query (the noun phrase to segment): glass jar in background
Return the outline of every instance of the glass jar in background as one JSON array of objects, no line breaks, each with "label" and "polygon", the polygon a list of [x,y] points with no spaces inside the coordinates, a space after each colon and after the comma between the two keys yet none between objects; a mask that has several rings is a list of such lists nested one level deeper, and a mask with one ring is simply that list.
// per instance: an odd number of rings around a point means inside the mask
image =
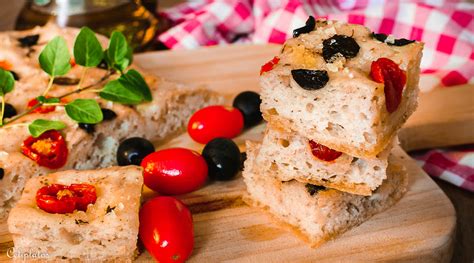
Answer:
[{"label": "glass jar in background", "polygon": [[[28,29],[38,25],[44,25],[49,22],[53,22],[62,27],[70,26],[77,27],[88,26],[98,33],[108,36],[115,30],[122,32],[131,44],[135,51],[142,51],[148,48],[152,44],[156,34],[165,30],[165,23],[160,23],[153,13],[146,9],[140,0],[35,0],[26,2],[17,19],[15,29],[20,30]],[[148,0],[145,5],[156,10],[157,0]]]}]

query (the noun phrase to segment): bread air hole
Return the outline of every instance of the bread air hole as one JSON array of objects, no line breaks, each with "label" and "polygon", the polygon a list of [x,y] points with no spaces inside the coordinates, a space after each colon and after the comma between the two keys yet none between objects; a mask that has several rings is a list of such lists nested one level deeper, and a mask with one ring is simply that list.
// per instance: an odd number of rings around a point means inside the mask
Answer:
[{"label": "bread air hole", "polygon": [[80,244],[84,239],[82,235],[76,233],[72,233],[68,231],[64,228],[61,228],[60,231],[60,237],[65,240],[69,243],[75,245]]},{"label": "bread air hole", "polygon": [[364,138],[366,141],[367,142],[372,144],[373,143],[375,139],[374,139],[373,135],[369,134],[368,132],[364,132],[363,134]]},{"label": "bread air hole", "polygon": [[364,113],[360,113],[360,118],[364,120],[367,120],[368,118],[366,114]]},{"label": "bread air hole", "polygon": [[279,139],[279,144],[285,148],[289,147],[290,143],[288,140],[283,139]]},{"label": "bread air hole", "polygon": [[313,167],[311,163],[307,162],[306,161],[306,166],[310,169]]},{"label": "bread air hole", "polygon": [[376,171],[378,171],[382,169],[378,166],[374,166],[373,170]]}]

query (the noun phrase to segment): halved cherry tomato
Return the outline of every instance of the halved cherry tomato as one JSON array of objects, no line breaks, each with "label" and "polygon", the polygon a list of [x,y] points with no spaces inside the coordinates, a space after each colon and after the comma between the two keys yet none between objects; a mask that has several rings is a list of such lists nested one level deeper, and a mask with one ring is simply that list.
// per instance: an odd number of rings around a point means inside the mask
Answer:
[{"label": "halved cherry tomato", "polygon": [[36,197],[36,201],[39,208],[49,213],[57,213],[62,214],[75,212],[73,210],[87,211],[87,205],[96,203],[97,196],[95,187],[88,184],[73,184],[69,186],[60,184],[54,184],[42,187],[37,192]]},{"label": "halved cherry tomato", "polygon": [[205,144],[213,139],[221,137],[231,139],[239,135],[242,131],[244,124],[243,114],[236,108],[216,105],[206,107],[194,113],[190,119],[188,125],[188,132],[192,139],[199,143]]},{"label": "halved cherry tomato", "polygon": [[280,60],[279,58],[275,56],[274,58],[262,66],[260,71],[260,75],[261,75],[266,72],[271,71],[276,64],[278,64],[279,60]]},{"label": "halved cherry tomato", "polygon": [[380,58],[376,61],[372,62],[370,75],[374,81],[380,83],[384,83],[384,91],[386,102],[386,108],[389,113],[396,111],[401,101],[402,97],[402,92],[404,87],[406,83],[406,72],[400,69],[398,64],[387,58]]},{"label": "halved cherry tomato", "polygon": [[145,157],[141,163],[141,165],[144,169],[144,182],[146,186],[153,190],[163,194],[172,195],[184,194],[198,189],[205,183],[208,173],[208,167],[204,158],[198,152],[183,148],[169,148],[152,153]]},{"label": "halved cherry tomato", "polygon": [[338,158],[338,157],[342,155],[342,153],[329,148],[325,146],[315,142],[312,140],[310,140],[309,143],[312,154],[317,158],[321,160],[329,162],[334,160]]},{"label": "halved cherry tomato", "polygon": [[21,145],[22,153],[42,166],[52,169],[56,169],[60,168],[66,164],[68,153],[68,149],[64,138],[61,133],[55,130],[50,130],[35,138],[31,136],[26,139]]},{"label": "halved cherry tomato", "polygon": [[142,242],[150,254],[159,262],[163,263],[172,262],[176,263],[183,262],[191,255],[194,245],[194,231],[191,213],[183,203],[175,198],[163,196],[159,196],[145,203],[142,207],[139,213],[139,218],[140,222],[139,229],[139,235]]},{"label": "halved cherry tomato", "polygon": [[[47,113],[51,112],[55,110],[56,106],[42,106],[33,110],[32,112],[37,113]],[[27,108],[30,109],[36,105],[40,103],[39,102],[36,98],[34,98],[30,100],[27,105]]]}]

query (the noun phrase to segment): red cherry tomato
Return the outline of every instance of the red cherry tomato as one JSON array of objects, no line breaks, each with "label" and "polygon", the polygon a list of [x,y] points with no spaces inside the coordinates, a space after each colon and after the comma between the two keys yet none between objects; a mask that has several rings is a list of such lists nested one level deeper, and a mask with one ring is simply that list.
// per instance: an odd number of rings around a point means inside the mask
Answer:
[{"label": "red cherry tomato", "polygon": [[221,137],[231,139],[239,135],[243,129],[244,121],[242,113],[236,108],[216,105],[217,106],[208,106],[194,113],[188,124],[188,132],[192,139],[199,143],[205,144],[213,139]]},{"label": "red cherry tomato", "polygon": [[402,92],[404,87],[406,83],[406,72],[399,68],[398,64],[387,58],[380,58],[376,61],[372,62],[370,75],[374,81],[380,83],[384,83],[384,91],[386,102],[386,108],[389,113],[396,111],[401,101],[402,97]]},{"label": "red cherry tomato", "polygon": [[87,205],[96,203],[97,196],[95,187],[88,184],[73,184],[69,186],[58,184],[54,184],[42,187],[37,192],[36,197],[36,201],[39,208],[49,213],[60,213],[58,214],[72,213],[74,210],[87,211]]},{"label": "red cherry tomato", "polygon": [[[51,112],[55,110],[56,106],[41,106],[31,111],[34,113],[47,113]],[[35,105],[39,104],[39,101],[35,98],[33,99],[32,99],[28,102],[27,107],[29,109],[33,108]]]},{"label": "red cherry tomato", "polygon": [[39,137],[35,138],[31,136],[24,141],[21,146],[22,153],[40,165],[52,169],[56,169],[60,168],[65,165],[68,155],[68,149],[64,138],[61,133],[55,130],[50,130],[40,135]]},{"label": "red cherry tomato", "polygon": [[192,215],[186,206],[181,202],[175,198],[163,196],[159,196],[145,203],[142,207],[139,213],[140,226],[139,227],[139,235],[142,242],[148,251],[157,261],[162,263],[173,262],[184,262],[190,256],[194,246],[194,232],[192,219]]},{"label": "red cherry tomato", "polygon": [[144,169],[144,182],[146,186],[153,190],[166,195],[176,195],[191,192],[201,187],[206,181],[208,173],[208,169],[206,161],[201,155],[194,151],[183,148],[169,148],[152,153],[145,157],[141,163],[141,165]]},{"label": "red cherry tomato", "polygon": [[310,140],[309,143],[312,154],[317,158],[321,160],[329,162],[334,160],[338,158],[338,157],[342,155],[342,153],[331,149],[325,146]]},{"label": "red cherry tomato", "polygon": [[274,58],[262,66],[260,71],[260,75],[261,75],[266,72],[271,71],[276,64],[278,64],[279,60],[280,60],[279,58],[275,56]]}]

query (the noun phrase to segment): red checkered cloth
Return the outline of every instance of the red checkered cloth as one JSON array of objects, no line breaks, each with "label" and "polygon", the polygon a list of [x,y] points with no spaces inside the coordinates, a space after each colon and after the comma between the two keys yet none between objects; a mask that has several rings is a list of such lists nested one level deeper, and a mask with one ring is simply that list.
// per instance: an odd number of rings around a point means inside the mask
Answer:
[{"label": "red checkered cloth", "polygon": [[[176,24],[157,38],[171,49],[190,49],[204,46],[233,43],[283,43],[286,39],[291,38],[293,29],[303,26],[309,15],[317,17],[365,25],[378,33],[392,34],[398,38],[414,39],[425,43],[421,65],[422,72],[421,85],[423,92],[438,86],[450,86],[474,82],[474,4],[457,0],[407,0],[403,1],[387,0],[226,0],[195,0],[177,6],[159,13]],[[418,159],[427,161],[423,166],[429,174],[449,181],[459,186],[473,191],[472,185],[474,181],[473,172],[474,160],[471,152],[457,153],[435,150],[441,156],[455,165],[448,166],[438,158],[433,159],[431,151]],[[465,155],[465,158],[452,158],[451,153],[456,156]],[[457,169],[461,166],[467,169]]]}]

